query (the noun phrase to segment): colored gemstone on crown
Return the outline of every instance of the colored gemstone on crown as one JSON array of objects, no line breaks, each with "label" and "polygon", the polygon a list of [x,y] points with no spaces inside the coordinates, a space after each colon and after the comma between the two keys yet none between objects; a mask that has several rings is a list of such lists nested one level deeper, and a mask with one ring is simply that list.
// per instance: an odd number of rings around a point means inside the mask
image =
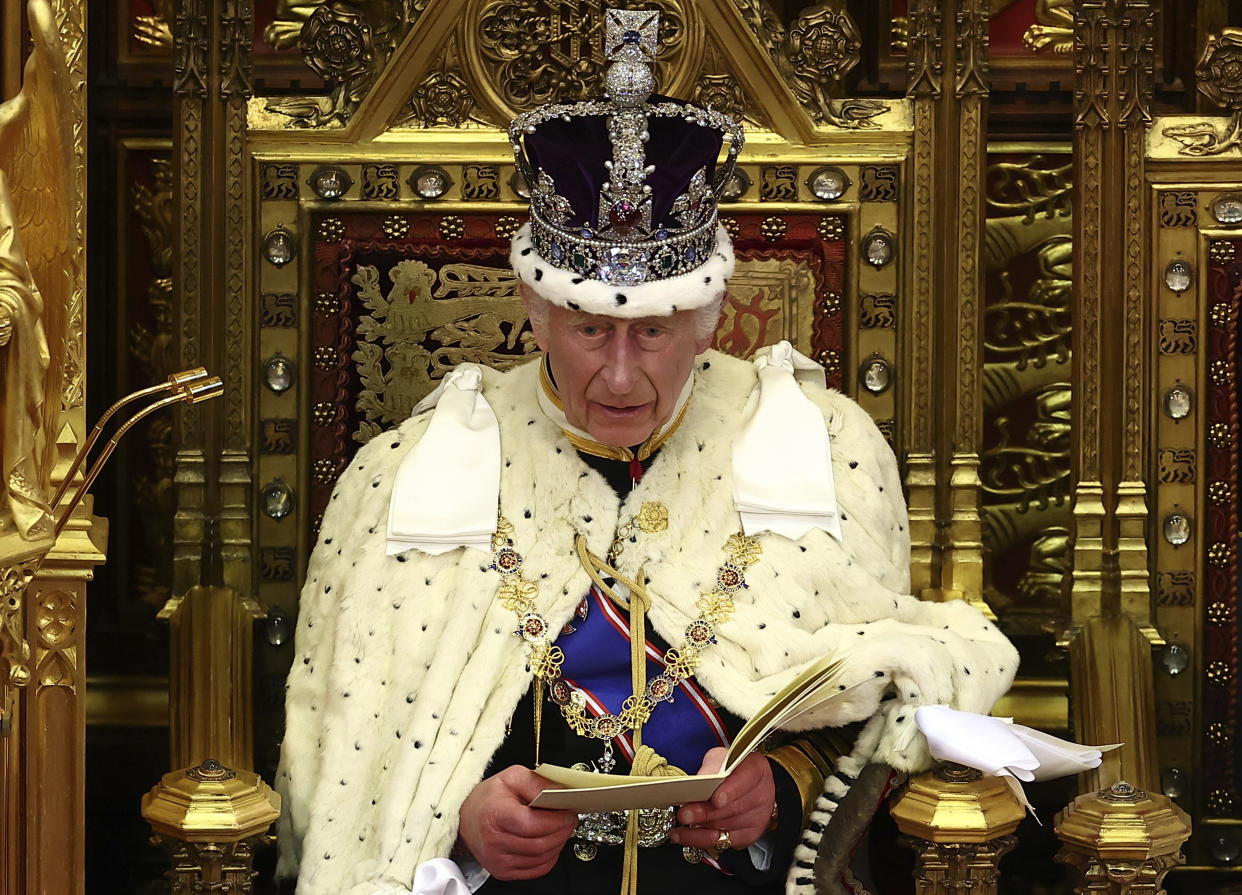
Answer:
[{"label": "colored gemstone on crown", "polygon": [[608,215],[609,221],[614,229],[623,233],[628,233],[638,224],[641,218],[641,210],[628,201],[624,200],[614,204],[609,210]]}]

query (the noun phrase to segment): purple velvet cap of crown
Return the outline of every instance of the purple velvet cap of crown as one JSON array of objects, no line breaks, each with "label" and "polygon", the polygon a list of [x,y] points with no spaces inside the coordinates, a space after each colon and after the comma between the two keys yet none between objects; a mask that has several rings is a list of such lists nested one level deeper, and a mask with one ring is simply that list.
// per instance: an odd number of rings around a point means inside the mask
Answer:
[{"label": "purple velvet cap of crown", "polygon": [[[609,139],[606,115],[574,116],[569,122],[557,117],[542,123],[524,139],[526,153],[534,169],[546,172],[554,180],[557,193],[569,201],[573,210],[567,226],[595,228],[598,220],[601,187],[609,177],[604,162],[613,158],[613,146]],[[677,198],[687,192],[693,174],[706,168],[708,184],[712,182],[716,162],[723,144],[721,131],[676,117],[652,117],[646,122],[649,139],[644,146],[647,164],[655,166],[645,182],[651,187],[652,228],[683,226],[670,217],[670,210]],[[679,100],[653,95],[651,103],[672,103],[694,108]]]}]

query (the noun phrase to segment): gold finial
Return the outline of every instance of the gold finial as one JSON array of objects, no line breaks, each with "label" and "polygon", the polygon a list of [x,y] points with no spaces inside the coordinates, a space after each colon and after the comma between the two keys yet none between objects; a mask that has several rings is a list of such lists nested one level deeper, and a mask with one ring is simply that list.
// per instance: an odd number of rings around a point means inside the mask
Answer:
[{"label": "gold finial", "polygon": [[951,762],[942,762],[935,770],[935,776],[940,780],[951,783],[969,783],[980,780],[983,775],[977,769]]},{"label": "gold finial", "polygon": [[225,767],[218,761],[214,759],[207,759],[198,766],[186,769],[185,776],[190,779],[199,782],[222,782],[236,778],[236,772],[229,768]]},{"label": "gold finial", "polygon": [[1100,798],[1107,802],[1119,804],[1123,803],[1134,804],[1147,799],[1147,793],[1124,781],[1118,781],[1106,790],[1102,790],[1099,794]]}]

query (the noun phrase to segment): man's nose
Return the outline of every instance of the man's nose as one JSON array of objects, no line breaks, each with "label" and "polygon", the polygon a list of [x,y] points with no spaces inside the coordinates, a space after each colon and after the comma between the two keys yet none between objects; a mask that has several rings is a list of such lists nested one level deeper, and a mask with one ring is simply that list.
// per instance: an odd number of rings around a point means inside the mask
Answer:
[{"label": "man's nose", "polygon": [[612,339],[607,347],[605,361],[601,373],[608,388],[615,395],[624,395],[629,393],[638,381],[639,373],[635,362],[634,349],[624,334],[619,334],[620,337]]}]

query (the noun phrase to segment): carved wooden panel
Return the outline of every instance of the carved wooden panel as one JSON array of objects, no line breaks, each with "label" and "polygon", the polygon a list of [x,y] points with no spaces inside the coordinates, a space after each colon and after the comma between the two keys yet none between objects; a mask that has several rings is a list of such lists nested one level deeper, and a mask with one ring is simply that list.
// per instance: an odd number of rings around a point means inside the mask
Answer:
[{"label": "carved wooden panel", "polygon": [[1242,238],[1227,239],[1234,251],[1218,250],[1207,271],[1206,391],[1202,413],[1207,435],[1203,474],[1207,481],[1200,570],[1203,592],[1204,633],[1202,662],[1207,676],[1202,697],[1203,722],[1207,733],[1202,746],[1201,792],[1209,816],[1236,817],[1242,808],[1242,793],[1238,792],[1242,759],[1237,750],[1237,729],[1239,709],[1239,592],[1239,360],[1238,343],[1239,311],[1242,306]]},{"label": "carved wooden panel", "polygon": [[1023,672],[1039,674],[1052,650],[1047,628],[1062,617],[1061,588],[1070,563],[1071,500],[1069,411],[1071,398],[1070,343],[1072,325],[1070,183],[1068,146],[1051,144],[1016,147],[996,146],[989,152],[986,179],[987,214],[985,238],[986,293],[983,334],[984,368],[984,447],[981,457],[986,592],[1004,630],[1024,648]]}]

